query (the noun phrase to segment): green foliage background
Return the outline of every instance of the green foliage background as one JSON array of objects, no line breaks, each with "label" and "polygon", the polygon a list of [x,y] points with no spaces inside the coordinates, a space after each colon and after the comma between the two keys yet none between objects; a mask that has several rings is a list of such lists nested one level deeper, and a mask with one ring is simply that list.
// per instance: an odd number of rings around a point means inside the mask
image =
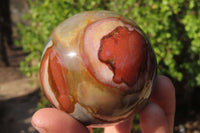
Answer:
[{"label": "green foliage background", "polygon": [[[152,45],[157,56],[158,68],[159,73],[167,75],[175,81],[182,82],[185,88],[200,85],[200,13],[200,2],[196,0],[127,0],[57,0],[29,0],[30,9],[30,13],[24,16],[24,19],[30,21],[30,26],[19,24],[19,29],[22,39],[17,43],[22,45],[25,52],[29,53],[25,60],[21,62],[20,66],[22,71],[28,76],[30,76],[34,73],[39,71],[39,62],[44,45],[53,29],[60,23],[71,16],[80,12],[88,10],[111,10],[128,17],[137,22],[147,35]],[[37,64],[32,65],[33,60],[39,61]]]},{"label": "green foliage background", "polygon": [[[29,21],[30,25],[24,25],[20,24],[18,25],[21,36],[21,40],[16,43],[22,45],[24,51],[30,54],[20,64],[21,69],[27,76],[31,76],[34,73],[38,73],[40,64],[39,61],[46,41],[53,30],[58,24],[73,15],[83,11],[92,10],[111,10],[128,17],[134,20],[144,31],[147,35],[152,45],[157,56],[158,68],[158,74],[164,74],[172,78],[175,83],[181,83],[181,86],[186,90],[192,87],[199,86],[200,84],[200,9],[200,4],[199,0],[111,0],[41,0],[29,0],[30,9],[30,13],[24,16],[24,19]],[[32,63],[34,59],[38,63]]]}]

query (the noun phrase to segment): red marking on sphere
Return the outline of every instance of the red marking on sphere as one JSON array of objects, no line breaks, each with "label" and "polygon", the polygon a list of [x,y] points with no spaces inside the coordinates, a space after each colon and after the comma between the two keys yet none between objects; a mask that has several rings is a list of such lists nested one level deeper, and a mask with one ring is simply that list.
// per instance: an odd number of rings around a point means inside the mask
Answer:
[{"label": "red marking on sphere", "polygon": [[49,101],[49,102],[53,104],[53,103],[51,99],[47,93],[45,88],[43,87],[45,86],[44,83],[45,82],[44,79],[45,81],[44,77],[46,76],[45,73],[45,64],[48,59],[49,53],[49,51],[46,51],[41,62],[41,64],[40,68],[41,66],[40,70],[40,74],[41,84],[45,94],[46,94],[46,96]]},{"label": "red marking on sphere", "polygon": [[139,33],[136,30],[130,31],[125,27],[119,26],[110,33],[102,38],[100,44],[100,46],[98,56],[100,61],[107,64],[114,74],[113,79],[114,82],[119,83],[125,82],[128,86],[133,86],[134,84],[137,80],[139,76],[141,69],[143,69],[144,63],[146,59],[146,45],[145,38]]},{"label": "red marking on sphere", "polygon": [[61,57],[58,53],[54,48],[50,48],[49,51],[49,65],[48,70],[49,78],[49,82],[61,106],[60,108],[63,110],[68,111],[66,112],[71,112],[71,102],[69,96],[69,87],[66,75],[66,67],[65,69],[63,61]]}]

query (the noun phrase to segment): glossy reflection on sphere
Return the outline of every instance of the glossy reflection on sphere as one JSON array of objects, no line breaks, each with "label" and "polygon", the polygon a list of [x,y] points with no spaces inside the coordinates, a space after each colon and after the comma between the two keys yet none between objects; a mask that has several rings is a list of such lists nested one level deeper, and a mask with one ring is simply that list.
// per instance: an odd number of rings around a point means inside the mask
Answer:
[{"label": "glossy reflection on sphere", "polygon": [[68,113],[81,122],[86,125],[94,125],[96,126],[122,122],[136,113],[145,105],[150,95],[154,78],[156,74],[156,61],[154,53],[150,44],[143,32],[134,22],[115,13],[107,11],[91,11],[78,14],[66,20],[62,23],[54,30],[46,44],[42,56],[40,73],[42,86],[46,95],[49,100],[55,107]]}]

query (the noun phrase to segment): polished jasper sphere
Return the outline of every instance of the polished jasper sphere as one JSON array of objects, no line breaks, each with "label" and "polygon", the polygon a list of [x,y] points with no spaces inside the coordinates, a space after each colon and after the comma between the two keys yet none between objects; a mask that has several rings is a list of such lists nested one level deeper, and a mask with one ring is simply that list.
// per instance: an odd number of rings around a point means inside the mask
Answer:
[{"label": "polished jasper sphere", "polygon": [[156,61],[154,53],[148,40],[141,29],[131,20],[109,11],[90,11],[75,15],[61,23],[53,32],[47,42],[42,55],[40,74],[42,87],[48,99],[55,107],[68,113],[85,125],[93,125],[97,126],[121,122],[132,116],[143,108],[147,102],[151,92],[153,83],[156,73]]}]

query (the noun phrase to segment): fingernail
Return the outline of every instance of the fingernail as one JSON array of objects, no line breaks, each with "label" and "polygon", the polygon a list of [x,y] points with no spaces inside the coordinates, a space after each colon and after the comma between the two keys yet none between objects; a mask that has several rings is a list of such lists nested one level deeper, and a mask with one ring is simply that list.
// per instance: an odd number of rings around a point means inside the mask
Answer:
[{"label": "fingernail", "polygon": [[37,130],[41,133],[49,133],[43,128],[34,127],[37,129],[35,130]]},{"label": "fingernail", "polygon": [[33,127],[38,131],[41,133],[48,133],[48,131],[44,128],[38,127],[33,123],[32,122]]}]

